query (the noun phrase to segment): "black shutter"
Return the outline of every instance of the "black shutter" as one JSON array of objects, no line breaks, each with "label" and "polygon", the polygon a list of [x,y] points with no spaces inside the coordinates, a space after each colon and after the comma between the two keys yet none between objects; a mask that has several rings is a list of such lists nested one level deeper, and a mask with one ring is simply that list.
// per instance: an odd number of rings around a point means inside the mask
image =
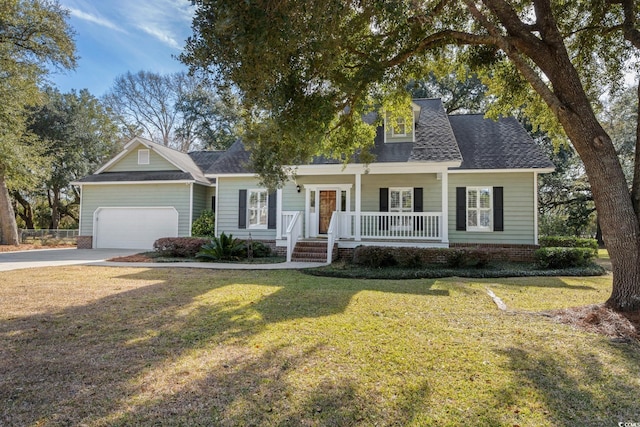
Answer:
[{"label": "black shutter", "polygon": [[246,216],[247,212],[247,190],[242,188],[239,192],[239,197],[238,220],[238,229],[247,229],[247,220]]},{"label": "black shutter", "polygon": [[268,229],[276,229],[277,219],[277,201],[276,192],[274,191],[268,195],[268,216],[267,223]]},{"label": "black shutter", "polygon": [[504,231],[504,226],[503,191],[503,187],[493,187],[493,194],[494,224],[493,231]]},{"label": "black shutter", "polygon": [[461,231],[466,231],[466,187],[456,187],[456,230]]},{"label": "black shutter", "polygon": [[413,193],[413,211],[416,212],[423,212],[423,188],[414,188]]},{"label": "black shutter", "polygon": [[216,196],[212,196],[211,199],[211,208],[212,212],[216,213]]},{"label": "black shutter", "polygon": [[[379,191],[380,198],[379,201],[379,212],[389,212],[389,188],[380,188]],[[379,224],[379,230],[388,230],[388,217],[380,217]]]},{"label": "black shutter", "polygon": [[[417,187],[413,189],[413,212],[423,212],[423,188]],[[414,231],[420,231],[424,230],[424,217],[414,217]]]}]

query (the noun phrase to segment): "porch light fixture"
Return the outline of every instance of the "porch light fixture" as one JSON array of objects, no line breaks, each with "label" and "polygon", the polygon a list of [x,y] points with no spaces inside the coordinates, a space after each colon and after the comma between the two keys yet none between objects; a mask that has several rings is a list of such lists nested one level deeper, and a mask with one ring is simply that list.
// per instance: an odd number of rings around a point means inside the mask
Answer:
[{"label": "porch light fixture", "polygon": [[301,191],[301,187],[298,183],[298,185],[296,185],[296,189],[299,194]]}]

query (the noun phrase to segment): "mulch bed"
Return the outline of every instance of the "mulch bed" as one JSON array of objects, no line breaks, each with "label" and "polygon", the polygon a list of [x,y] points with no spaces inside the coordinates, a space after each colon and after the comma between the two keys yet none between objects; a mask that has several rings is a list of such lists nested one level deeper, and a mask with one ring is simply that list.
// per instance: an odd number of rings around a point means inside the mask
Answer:
[{"label": "mulch bed", "polygon": [[640,312],[634,312],[622,313],[614,311],[602,304],[592,305],[551,311],[547,313],[552,318],[561,323],[568,324],[580,329],[605,335],[617,342],[628,342],[634,340],[640,341]]},{"label": "mulch bed", "polygon": [[139,262],[146,263],[151,262],[155,262],[155,259],[147,255],[143,254],[135,254],[133,255],[125,256],[108,259],[108,261],[113,262],[134,262],[138,263]]}]

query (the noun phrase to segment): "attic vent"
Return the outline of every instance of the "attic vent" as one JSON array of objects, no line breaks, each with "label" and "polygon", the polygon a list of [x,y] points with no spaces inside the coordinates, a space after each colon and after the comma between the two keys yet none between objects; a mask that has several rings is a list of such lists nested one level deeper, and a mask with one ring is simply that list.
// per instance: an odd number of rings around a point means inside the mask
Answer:
[{"label": "attic vent", "polygon": [[149,164],[149,157],[150,159],[149,153],[149,149],[142,149],[138,150],[138,164],[140,165],[144,165]]}]

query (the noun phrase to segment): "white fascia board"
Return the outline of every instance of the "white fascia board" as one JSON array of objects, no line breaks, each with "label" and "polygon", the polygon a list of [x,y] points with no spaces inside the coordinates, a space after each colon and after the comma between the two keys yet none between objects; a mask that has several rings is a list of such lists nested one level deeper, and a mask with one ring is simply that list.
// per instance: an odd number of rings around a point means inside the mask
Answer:
[{"label": "white fascia board", "polygon": [[[208,185],[192,180],[173,180],[175,181],[167,180],[163,180],[161,181],[117,181],[95,182],[73,182],[70,184],[79,186],[96,185],[125,185],[164,184],[187,184],[196,183],[204,185]],[[212,184],[208,186],[213,186]]]},{"label": "white fascia board", "polygon": [[448,170],[448,174],[454,174],[477,173],[534,173],[532,172],[541,173],[550,173],[555,171],[555,168],[525,168],[521,169],[460,169]]},{"label": "white fascia board", "polygon": [[175,163],[164,155],[159,151],[154,149],[152,142],[144,138],[138,137],[134,137],[124,146],[123,150],[116,156],[96,171],[94,174],[98,174],[103,172],[107,170],[112,166],[119,161],[125,156],[131,152],[134,145],[138,143],[143,145],[163,158],[183,172],[189,172]]}]

